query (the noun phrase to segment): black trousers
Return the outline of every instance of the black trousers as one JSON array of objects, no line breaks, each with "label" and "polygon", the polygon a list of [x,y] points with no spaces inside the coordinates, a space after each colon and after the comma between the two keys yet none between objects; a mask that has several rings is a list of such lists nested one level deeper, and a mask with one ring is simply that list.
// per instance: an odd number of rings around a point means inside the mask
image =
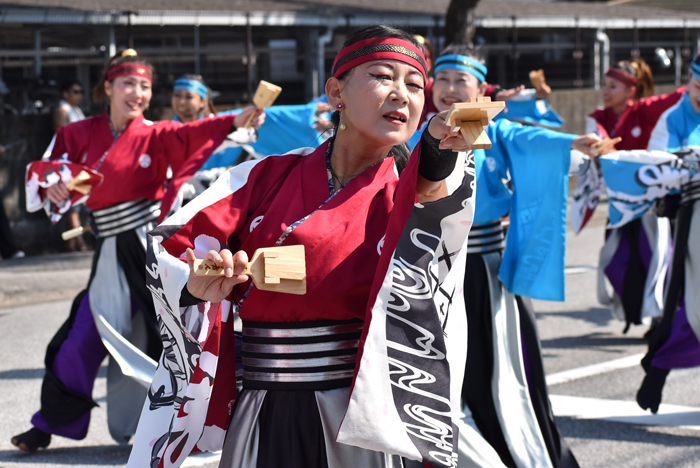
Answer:
[{"label": "black trousers", "polygon": [[[463,402],[469,406],[478,429],[488,443],[492,446],[507,467],[516,467],[499,422],[491,387],[491,381],[494,370],[494,358],[493,327],[488,273],[483,257],[478,254],[470,254],[466,266],[464,293],[468,323],[468,351],[462,395]],[[556,468],[578,468],[578,464],[573,454],[557,429],[549,401],[535,316],[530,300],[516,296],[520,319],[522,344],[530,373],[528,381],[530,397],[552,464]],[[499,281],[496,277],[491,281]]]}]

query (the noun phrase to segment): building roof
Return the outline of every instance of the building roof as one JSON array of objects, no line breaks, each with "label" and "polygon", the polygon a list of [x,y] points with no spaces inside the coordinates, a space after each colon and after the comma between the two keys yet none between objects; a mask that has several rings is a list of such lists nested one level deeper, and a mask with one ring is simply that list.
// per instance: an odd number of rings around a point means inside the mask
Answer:
[{"label": "building roof", "polygon": [[[407,15],[415,19],[412,24],[424,23],[428,25],[443,21],[450,0],[166,0],[53,0],[16,0],[10,3],[0,3],[0,22],[20,22],[11,19],[11,13],[24,15],[24,22],[36,22],[30,19],[46,9],[52,9],[53,14],[39,22],[67,23],[76,21],[76,15],[82,15],[82,22],[122,24],[124,13],[132,11],[131,24],[236,24],[248,13],[254,16],[252,22],[256,24],[316,24],[325,15],[325,21],[360,25],[379,15],[390,21],[395,16]],[[634,27],[700,27],[700,12],[674,11],[657,8],[662,2],[657,0],[627,0],[632,4],[615,4],[596,2],[569,2],[525,0],[481,0],[476,10],[477,25],[485,27],[512,27],[514,16],[517,27],[574,27],[577,20],[581,27],[629,28]],[[637,2],[654,3],[654,7],[638,6]],[[664,2],[681,2],[685,0],[665,0]],[[93,13],[89,20],[86,12]]]},{"label": "building roof", "polygon": [[659,8],[667,10],[675,10],[688,13],[700,14],[700,2],[693,0],[613,0],[608,3],[614,6],[623,6],[649,8]]}]

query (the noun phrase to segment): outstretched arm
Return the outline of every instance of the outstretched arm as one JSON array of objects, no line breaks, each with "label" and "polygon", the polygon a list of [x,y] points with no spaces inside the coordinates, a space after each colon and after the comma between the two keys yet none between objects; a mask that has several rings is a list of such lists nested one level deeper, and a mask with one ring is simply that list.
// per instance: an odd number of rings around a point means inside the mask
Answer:
[{"label": "outstretched arm", "polygon": [[245,126],[249,118],[253,116],[253,128],[258,128],[264,121],[264,111],[256,109],[253,105],[236,114],[232,114],[198,120],[184,124],[180,124],[173,122],[163,126],[162,130],[158,134],[158,139],[165,149],[173,172],[177,172],[184,162],[193,157],[199,155],[205,160],[223,141],[229,133]]}]

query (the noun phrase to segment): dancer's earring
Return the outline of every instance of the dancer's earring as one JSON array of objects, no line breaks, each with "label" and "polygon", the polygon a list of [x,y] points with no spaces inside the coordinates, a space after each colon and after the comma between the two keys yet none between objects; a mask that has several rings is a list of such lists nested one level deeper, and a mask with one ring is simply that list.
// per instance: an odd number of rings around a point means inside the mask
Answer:
[{"label": "dancer's earring", "polygon": [[344,130],[347,128],[345,124],[343,123],[342,112],[339,110],[343,107],[342,103],[340,103],[338,104],[339,114],[340,112],[339,130]]}]

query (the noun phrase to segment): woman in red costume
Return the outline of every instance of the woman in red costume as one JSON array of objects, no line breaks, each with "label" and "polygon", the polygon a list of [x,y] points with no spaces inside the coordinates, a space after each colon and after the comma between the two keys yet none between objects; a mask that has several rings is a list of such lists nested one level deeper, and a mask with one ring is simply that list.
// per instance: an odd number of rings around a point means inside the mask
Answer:
[{"label": "woman in red costume", "polygon": [[610,138],[621,137],[622,141],[614,146],[616,150],[646,149],[648,144],[651,133],[657,121],[663,112],[680,100],[684,93],[685,87],[680,88],[672,93],[660,96],[654,96],[654,86],[652,73],[647,63],[640,59],[619,62],[606,73],[602,90],[603,99],[605,107],[596,109],[587,119],[587,132],[598,132],[602,138]]},{"label": "woman in red costume", "polygon": [[[598,288],[598,296],[600,303],[611,306],[614,315],[626,323],[624,333],[632,324],[651,323],[652,319],[661,315],[665,273],[667,269],[670,244],[670,228],[668,220],[650,212],[642,218],[634,221],[621,228],[606,230],[606,242],[600,254]],[[612,150],[646,149],[654,127],[661,114],[680,100],[686,88],[681,88],[667,95],[655,96],[652,73],[647,63],[639,59],[619,62],[607,72],[602,90],[605,107],[595,110],[587,119],[587,132],[596,132],[603,138],[622,138]],[[573,229],[577,233],[589,219],[596,205],[604,183],[598,167],[591,164],[589,171],[579,178],[575,192],[571,215]]]},{"label": "woman in red costume", "polygon": [[[427,69],[424,53],[409,33],[381,25],[353,32],[339,51],[325,89],[338,131],[318,148],[305,148],[241,164],[229,170],[211,187],[151,233],[148,253],[149,285],[156,299],[167,352],[163,353],[136,436],[128,468],[178,467],[191,452],[223,450],[220,467],[390,468],[409,465],[402,458],[427,462],[436,467],[456,467],[460,384],[464,363],[466,320],[461,299],[467,235],[473,219],[474,172],[473,157],[455,152],[468,149],[465,140],[444,123],[446,112],[434,116],[409,160],[405,144],[416,130],[423,108]],[[259,289],[240,273],[256,249],[276,246],[304,246],[306,266],[306,294],[294,295]],[[193,264],[194,257],[218,263],[224,275],[216,277],[191,276],[186,260]],[[242,323],[242,350],[234,349],[233,313],[237,311]],[[242,391],[237,394],[235,357],[242,357]]]},{"label": "woman in red costume", "polygon": [[[49,149],[58,173],[74,167],[102,174],[104,182],[93,187],[85,204],[93,211],[91,227],[98,239],[88,287],[76,297],[68,319],[49,344],[46,355],[46,371],[41,394],[41,408],[31,419],[33,429],[12,438],[12,444],[29,453],[49,445],[52,434],[82,440],[87,434],[91,408],[97,405],[92,399],[92,389],[100,364],[109,351],[111,357],[108,375],[108,393],[107,400],[110,432],[117,442],[126,444],[135,431],[139,412],[161,351],[160,335],[151,296],[145,285],[146,233],[153,228],[162,210],[168,212],[168,193],[200,167],[212,152],[234,128],[241,127],[256,110],[253,106],[238,114],[203,120],[187,124],[169,121],[151,122],[144,119],[143,112],[147,109],[152,95],[153,67],[130,48],[114,56],[105,67],[103,77],[94,90],[96,100],[108,100],[109,107],[101,115],[59,128]],[[51,178],[52,170],[42,169],[42,174],[34,174],[30,166],[28,173],[28,199],[38,201],[31,209],[64,204],[71,194],[61,178]],[[259,112],[253,125],[260,126],[265,116]],[[45,184],[40,186],[35,182],[43,178]],[[169,170],[174,174],[168,185]]]}]

